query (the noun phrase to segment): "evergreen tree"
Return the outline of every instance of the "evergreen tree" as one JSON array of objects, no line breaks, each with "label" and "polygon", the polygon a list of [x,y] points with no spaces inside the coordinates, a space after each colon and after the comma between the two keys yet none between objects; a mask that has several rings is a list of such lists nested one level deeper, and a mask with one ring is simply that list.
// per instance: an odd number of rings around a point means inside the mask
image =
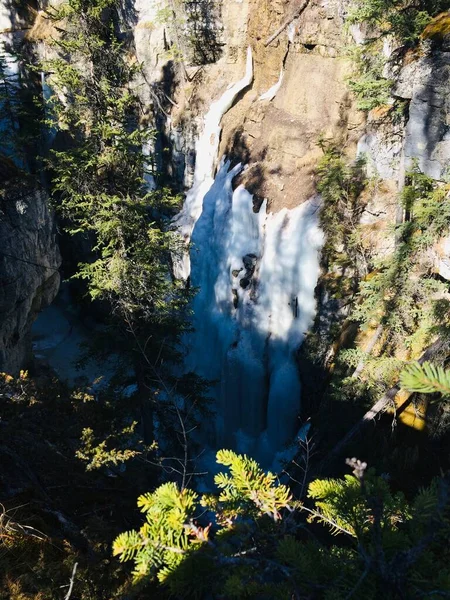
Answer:
[{"label": "evergreen tree", "polygon": [[[378,477],[360,461],[353,459],[347,461],[354,471],[343,479],[314,480],[310,485],[308,495],[312,502],[303,504],[294,500],[289,488],[277,482],[275,475],[264,473],[254,461],[245,456],[222,450],[217,453],[217,462],[228,467],[231,472],[215,476],[216,486],[221,490],[218,495],[210,494],[201,498],[200,505],[215,513],[214,524],[202,522],[198,494],[188,489],[179,489],[175,484],[165,484],[152,493],[141,496],[137,503],[147,518],[140,530],[121,534],[114,542],[114,552],[123,561],[134,560],[136,580],[155,577],[166,587],[170,598],[309,598],[342,599],[354,597],[374,600],[382,596],[389,599],[446,596],[450,591],[450,574],[445,540],[449,532],[449,481],[436,481],[428,488],[421,491],[411,504],[401,493],[392,493],[385,477]],[[332,538],[325,543],[317,538],[307,521],[318,521],[345,540],[342,544]]]},{"label": "evergreen tree", "polygon": [[[391,90],[394,82],[387,76],[385,66],[391,62],[399,61],[406,50],[418,46],[421,37],[438,37],[448,24],[445,18],[442,22],[437,21],[429,36],[423,34],[425,29],[437,15],[450,8],[450,0],[354,0],[348,7],[347,23],[353,25],[363,25],[367,31],[365,43],[352,46],[349,52],[355,66],[355,73],[350,82],[350,87],[357,97],[359,109],[370,110],[383,105],[391,105],[391,117],[396,118],[402,115],[404,106],[391,98]],[[388,37],[396,47],[392,56],[387,58],[383,50],[383,42]]]},{"label": "evergreen tree", "polygon": [[[66,133],[64,150],[52,150],[50,164],[54,202],[65,222],[68,233],[83,238],[91,250],[79,265],[73,277],[83,280],[92,299],[105,302],[111,313],[112,334],[99,339],[98,351],[106,355],[115,351],[128,358],[136,374],[143,403],[142,412],[146,442],[152,442],[152,425],[156,411],[159,416],[159,444],[172,440],[186,459],[186,433],[197,426],[202,407],[201,397],[206,389],[205,383],[191,375],[181,378],[173,377],[173,365],[181,360],[180,338],[189,327],[187,305],[193,293],[171,276],[171,255],[179,249],[179,238],[169,227],[171,217],[180,200],[167,189],[148,190],[144,179],[148,158],[142,150],[154,133],[140,125],[141,109],[133,79],[140,66],[133,63],[125,44],[119,37],[118,0],[69,0],[49,14],[63,32],[54,44],[59,56],[46,62],[44,68],[49,74],[48,82],[53,91],[50,107],[60,131]],[[86,437],[91,453],[97,445],[90,432]]]},{"label": "evergreen tree", "polygon": [[450,371],[445,369],[439,365],[435,365],[429,362],[424,362],[423,364],[415,363],[407,366],[402,373],[401,380],[402,387],[407,390],[412,392],[416,392],[424,394],[440,394],[446,401],[450,396]]}]

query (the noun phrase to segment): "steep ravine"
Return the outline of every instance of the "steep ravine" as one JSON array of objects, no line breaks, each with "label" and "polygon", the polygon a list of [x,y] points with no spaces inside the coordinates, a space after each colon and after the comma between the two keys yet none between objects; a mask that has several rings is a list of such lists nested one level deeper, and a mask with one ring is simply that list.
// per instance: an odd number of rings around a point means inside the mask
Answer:
[{"label": "steep ravine", "polygon": [[[115,600],[172,599],[387,600],[444,597],[450,594],[448,527],[450,492],[450,0],[382,0],[343,0],[0,0],[0,115],[0,600]],[[49,18],[46,9],[64,2],[67,8]],[[370,25],[365,9],[378,11]]]},{"label": "steep ravine", "polygon": [[[395,243],[389,226],[396,220],[397,194],[405,170],[416,158],[424,172],[436,178],[443,177],[450,154],[448,135],[448,54],[445,46],[428,48],[426,54],[395,70],[395,96],[409,103],[407,118],[394,124],[385,120],[382,111],[358,112],[347,82],[351,67],[345,51],[349,42],[363,43],[362,33],[344,29],[347,0],[311,0],[296,17],[303,3],[285,0],[225,0],[220,3],[205,2],[200,25],[175,2],[124,1],[118,26],[130,50],[130,59],[142,62],[142,72],[135,81],[142,103],[141,125],[156,128],[154,147],[155,176],[187,194],[184,210],[191,222],[177,221],[186,239],[192,237],[197,272],[192,274],[192,282],[201,287],[195,319],[198,332],[215,315],[222,293],[210,294],[228,268],[230,272],[223,294],[223,313],[254,331],[267,319],[288,311],[295,319],[303,309],[309,316],[300,320],[289,353],[297,349],[314,317],[314,294],[318,270],[307,254],[317,255],[319,234],[304,233],[300,216],[316,206],[316,168],[322,152],[318,144],[320,138],[336,143],[350,160],[363,153],[368,157],[368,173],[380,180],[361,218],[373,256],[384,256]],[[26,16],[5,21],[4,35],[20,34],[40,57],[53,52],[46,41],[56,33],[42,11],[33,8]],[[55,280],[41,275],[19,318],[23,326],[9,328],[3,343],[5,350],[11,346],[10,338],[28,347],[29,327],[41,302],[49,301],[56,289]],[[206,115],[245,73],[248,47],[252,48],[253,76],[228,103],[210,132]],[[344,303],[329,302],[326,293],[316,294],[319,310],[318,321],[325,331]],[[444,239],[431,258],[443,278],[449,276],[448,242]],[[195,342],[188,363],[206,373],[212,369],[201,365],[200,348],[217,346],[206,334],[204,340]],[[266,428],[268,411],[253,416],[244,427],[244,434],[258,437]],[[276,233],[283,241],[273,244],[269,267],[282,273],[279,278],[264,278],[264,248]],[[263,325],[261,354],[270,362],[266,341],[276,339],[284,318],[275,327]],[[210,352],[208,359],[218,364],[213,378],[231,379],[226,360]],[[50,269],[57,269],[57,253],[53,238],[41,246]],[[210,214],[203,202],[207,191],[220,183],[223,191]],[[242,374],[240,385],[245,396],[258,396],[267,382],[267,371],[263,372],[264,383],[249,390],[248,377]],[[298,374],[292,403],[285,420],[295,420],[300,406]],[[259,301],[267,303],[265,315],[244,313],[259,294]],[[238,251],[233,244],[238,219],[248,224]],[[245,411],[225,401],[222,397],[222,415],[242,413],[242,423],[246,420]],[[206,239],[211,242],[215,273],[215,281],[206,281],[212,264],[203,247]],[[17,314],[17,297],[7,296],[4,314]],[[229,441],[230,417],[224,416],[220,429],[223,441]],[[41,219],[48,238],[53,230],[50,213],[45,213]],[[207,36],[213,52],[199,58],[198,51]],[[26,352],[22,349],[10,363],[16,371]],[[296,431],[294,425],[288,435],[275,435],[277,447]],[[309,296],[302,307],[298,291],[308,287]],[[169,12],[175,8],[180,19],[173,21]],[[233,216],[236,206],[241,206],[242,213]],[[288,25],[271,40],[284,22]],[[305,271],[301,265],[306,258],[309,266]],[[42,292],[48,282],[52,292]],[[193,217],[190,202],[196,201]],[[266,391],[264,405],[270,404]],[[222,158],[231,162],[225,167]]]}]

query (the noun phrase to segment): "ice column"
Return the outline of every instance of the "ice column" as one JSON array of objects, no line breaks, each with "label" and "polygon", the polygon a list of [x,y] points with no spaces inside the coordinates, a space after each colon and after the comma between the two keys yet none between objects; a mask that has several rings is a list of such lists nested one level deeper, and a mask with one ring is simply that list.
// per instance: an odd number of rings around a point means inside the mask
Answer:
[{"label": "ice column", "polygon": [[[225,91],[221,98],[212,104],[204,120],[204,129],[196,144],[196,161],[193,186],[188,192],[182,209],[175,219],[174,223],[185,241],[189,243],[194,226],[202,211],[203,198],[213,183],[214,168],[219,146],[221,128],[220,124],[222,117],[231,107],[237,95],[244,89],[250,85],[253,79],[253,64],[251,48],[249,47],[247,53],[246,72],[243,78]],[[186,280],[190,274],[190,263],[189,254],[185,252],[183,256],[174,260],[174,273],[177,278]]]},{"label": "ice column", "polygon": [[319,252],[324,238],[318,224],[319,201],[315,198],[292,210],[285,209],[275,214],[266,213],[266,203],[255,214],[251,194],[242,186],[232,191],[232,180],[241,169],[240,164],[229,171],[229,163],[223,162],[213,184],[203,199],[203,208],[192,232],[191,282],[200,289],[193,302],[195,332],[190,336],[187,368],[216,382],[213,392],[216,398],[216,442],[218,446],[229,446],[252,453],[265,463],[291,439],[300,426],[297,418],[300,405],[300,383],[294,354],[302,342],[315,314],[314,292],[319,272]]}]

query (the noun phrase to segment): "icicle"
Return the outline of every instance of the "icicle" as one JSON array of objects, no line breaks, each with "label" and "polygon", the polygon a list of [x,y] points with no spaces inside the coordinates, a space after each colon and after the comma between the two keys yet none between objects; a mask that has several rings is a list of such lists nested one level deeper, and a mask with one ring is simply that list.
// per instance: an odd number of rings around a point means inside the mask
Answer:
[{"label": "icicle", "polygon": [[283,67],[280,72],[279,80],[275,84],[259,97],[259,101],[266,100],[270,101],[274,98],[281,87],[283,79],[284,73]]},{"label": "icicle", "polygon": [[294,43],[295,36],[296,32],[296,25],[294,21],[288,26],[287,30],[288,38],[290,42],[290,43]]}]

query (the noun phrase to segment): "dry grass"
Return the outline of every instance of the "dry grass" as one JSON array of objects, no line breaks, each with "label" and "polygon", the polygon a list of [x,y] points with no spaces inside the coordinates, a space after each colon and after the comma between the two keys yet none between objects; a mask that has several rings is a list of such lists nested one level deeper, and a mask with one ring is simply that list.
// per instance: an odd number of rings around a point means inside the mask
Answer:
[{"label": "dry grass", "polygon": [[38,11],[32,27],[26,33],[25,37],[26,41],[37,42],[45,41],[51,39],[59,39],[60,33],[52,21],[44,11]]}]

